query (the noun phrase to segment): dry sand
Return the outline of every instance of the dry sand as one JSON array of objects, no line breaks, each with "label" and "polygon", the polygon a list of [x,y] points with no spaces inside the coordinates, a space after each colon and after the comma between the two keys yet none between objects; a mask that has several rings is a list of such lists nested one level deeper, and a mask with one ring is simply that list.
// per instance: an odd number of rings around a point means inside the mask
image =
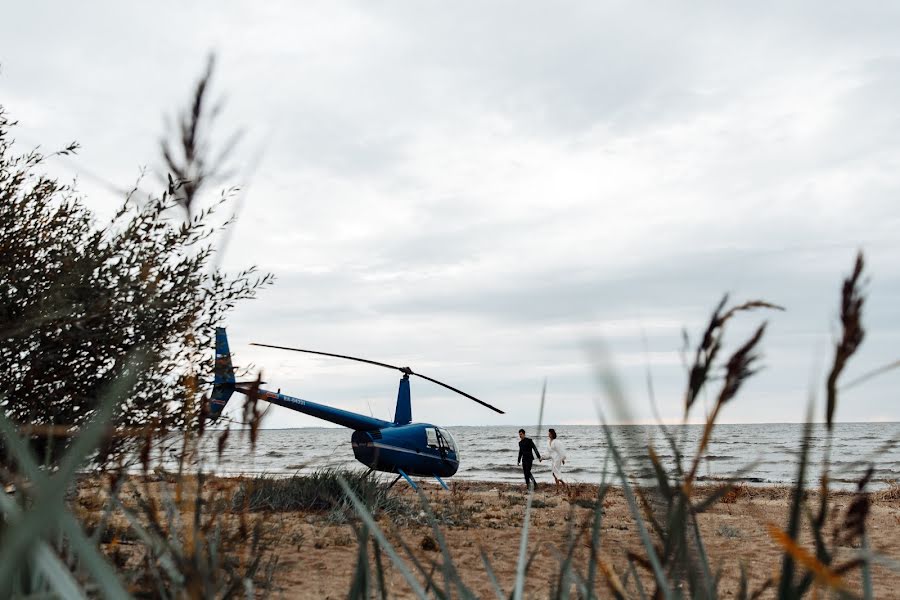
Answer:
[{"label": "dry sand", "polygon": [[[456,483],[452,492],[429,488],[426,495],[439,512],[460,517],[459,524],[442,528],[452,557],[466,584],[482,598],[497,597],[480,555],[484,549],[506,596],[511,590],[515,576],[525,508],[523,487],[485,483]],[[700,529],[714,569],[723,569],[720,597],[726,598],[737,594],[741,562],[745,564],[753,591],[780,568],[780,551],[769,532],[768,523],[786,523],[789,505],[789,491],[784,488],[749,489],[732,503],[720,503],[700,518]],[[289,598],[345,598],[356,561],[357,546],[350,527],[325,523],[311,515],[282,514],[273,516],[288,540],[292,535],[299,544],[284,543],[277,584]],[[590,529],[593,512],[587,505],[597,491],[586,489],[573,501],[545,488],[536,493],[527,550],[537,552],[526,579],[526,597],[547,597],[559,572],[560,554],[565,554],[571,535],[576,535],[575,569],[585,574],[590,551]],[[613,489],[605,499],[600,556],[622,576],[627,568],[625,557],[628,550],[644,556],[633,518],[620,491]],[[872,547],[884,555],[900,561],[900,498],[877,501],[870,514],[869,527]],[[426,549],[433,534],[429,525],[405,522],[399,532],[421,562],[428,565],[442,561],[441,552]],[[900,598],[900,574],[878,567],[873,575],[877,598]],[[395,567],[389,572],[392,597],[413,597],[409,589]],[[834,502],[844,510],[852,497],[841,492],[835,495]],[[597,574],[603,597],[609,596],[603,576]],[[860,589],[858,578],[848,578],[850,589]],[[848,546],[841,549],[845,558],[854,551]],[[410,490],[399,491],[416,501]],[[383,529],[391,529],[384,518]],[[644,581],[651,586],[649,575]]]},{"label": "dry sand", "polygon": [[[424,493],[444,524],[442,530],[454,562],[466,584],[480,597],[493,598],[497,596],[482,561],[482,550],[488,558],[505,595],[510,593],[514,582],[525,509],[525,495],[522,486],[484,482],[455,482],[450,493],[430,484]],[[358,542],[351,523],[335,523],[327,514],[299,511],[262,514],[267,539],[279,562],[274,576],[275,598],[346,598],[357,562]],[[746,567],[752,591],[779,571],[781,552],[770,533],[769,524],[785,524],[789,507],[789,489],[774,487],[746,488],[728,503],[720,502],[698,519],[713,569],[723,569],[719,597],[726,598],[736,595],[741,563]],[[550,487],[542,487],[535,493],[527,551],[536,553],[526,579],[526,597],[546,597],[556,584],[560,558],[575,535],[575,570],[586,574],[590,553],[591,499],[596,497],[597,487],[582,485],[569,497],[556,495]],[[620,490],[611,489],[604,502],[600,558],[623,578],[627,569],[626,556],[629,551],[645,557],[633,519]],[[412,549],[419,562],[439,574],[442,554],[432,545],[434,534],[411,488],[397,484],[394,492],[407,501],[411,510],[393,519],[381,515],[379,525],[398,548],[398,535]],[[900,489],[894,488],[891,493],[875,497],[868,521],[870,544],[876,551],[898,562],[900,556]],[[873,572],[876,598],[900,598],[900,574],[879,566]],[[390,597],[414,597],[398,569],[384,557]],[[853,497],[847,492],[832,492],[832,501],[843,514]],[[231,480],[211,480],[203,487],[230,490],[236,484]],[[82,490],[82,505],[99,506],[92,491]],[[598,569],[597,581],[602,597],[609,597],[606,579]],[[853,592],[861,588],[856,571],[845,579]],[[838,562],[847,559],[855,550],[848,546],[839,549]],[[652,591],[652,578],[642,571],[641,578]],[[771,589],[760,597],[775,597]]]}]

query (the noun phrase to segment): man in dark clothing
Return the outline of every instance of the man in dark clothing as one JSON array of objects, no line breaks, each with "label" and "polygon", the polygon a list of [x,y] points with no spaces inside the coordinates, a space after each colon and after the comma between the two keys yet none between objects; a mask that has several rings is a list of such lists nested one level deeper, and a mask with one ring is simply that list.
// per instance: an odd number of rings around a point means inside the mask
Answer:
[{"label": "man in dark clothing", "polygon": [[538,460],[542,460],[540,453],[532,440],[526,437],[524,429],[519,429],[519,451],[517,464],[522,464],[526,486],[527,489],[529,482],[533,482],[535,490],[537,487],[537,483],[531,472],[533,461],[533,456],[532,452],[537,456]]}]

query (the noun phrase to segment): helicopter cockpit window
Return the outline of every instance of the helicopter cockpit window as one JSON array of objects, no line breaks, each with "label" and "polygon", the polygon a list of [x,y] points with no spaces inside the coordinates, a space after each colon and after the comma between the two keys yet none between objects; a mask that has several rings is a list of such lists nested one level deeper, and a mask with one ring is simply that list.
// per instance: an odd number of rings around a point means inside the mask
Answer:
[{"label": "helicopter cockpit window", "polygon": [[426,433],[427,445],[431,447],[437,448],[439,444],[436,430],[433,428],[425,428]]},{"label": "helicopter cockpit window", "polygon": [[438,429],[438,433],[441,440],[443,446],[451,450],[452,452],[457,453],[457,446],[454,439],[450,433],[445,429]]}]

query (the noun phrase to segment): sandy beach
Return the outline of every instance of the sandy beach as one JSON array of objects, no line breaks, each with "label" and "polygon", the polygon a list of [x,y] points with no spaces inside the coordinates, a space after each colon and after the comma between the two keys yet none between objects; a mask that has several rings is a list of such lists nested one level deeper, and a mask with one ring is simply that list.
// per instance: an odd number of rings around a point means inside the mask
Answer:
[{"label": "sandy beach", "polygon": [[[485,567],[481,552],[487,557],[505,596],[511,592],[516,571],[526,500],[523,487],[489,482],[453,482],[450,492],[430,485],[423,492],[439,521],[451,556],[465,583],[480,597],[497,597]],[[272,584],[276,595],[288,598],[346,598],[357,562],[358,545],[353,522],[338,523],[331,514],[314,511],[253,512],[251,518],[261,520],[269,551],[279,557]],[[741,563],[747,570],[751,592],[779,571],[781,552],[769,529],[787,521],[790,493],[785,487],[743,487],[698,518],[713,569],[722,569],[719,597],[730,597],[738,591]],[[541,486],[534,496],[528,544],[528,554],[534,553],[525,585],[526,597],[546,597],[557,583],[560,561],[573,542],[575,569],[584,573],[590,557],[590,531],[597,486],[580,485],[570,496],[557,495],[551,486]],[[392,491],[409,509],[393,517],[379,515],[378,524],[402,555],[401,539],[425,568],[441,573],[442,553],[435,543],[435,535],[415,493],[408,486],[396,486]],[[636,526],[620,489],[612,487],[604,499],[599,559],[621,577],[626,577],[628,552],[644,556]],[[868,524],[870,545],[877,552],[896,561],[900,559],[900,489],[895,487],[874,494]],[[889,598],[900,585],[900,574],[879,566],[872,572],[876,598]],[[386,581],[392,598],[415,597],[399,570],[384,556]],[[237,479],[213,479],[204,483],[204,493],[229,497],[238,484]],[[98,487],[86,483],[79,493],[80,510],[98,510]],[[831,500],[841,516],[853,498],[849,492],[832,492]],[[152,483],[136,483],[137,488],[155,495],[173,492],[162,488],[171,484],[157,481]],[[861,589],[856,569],[844,581],[851,593]],[[605,596],[609,585],[601,568],[597,570],[597,585]],[[839,548],[838,561],[846,560],[856,548],[849,546]],[[641,572],[641,580],[652,590],[650,573]],[[117,541],[118,552],[127,554],[127,541]],[[808,532],[800,540],[809,548]],[[774,597],[771,588],[760,597]],[[236,514],[225,517],[235,522]]]}]

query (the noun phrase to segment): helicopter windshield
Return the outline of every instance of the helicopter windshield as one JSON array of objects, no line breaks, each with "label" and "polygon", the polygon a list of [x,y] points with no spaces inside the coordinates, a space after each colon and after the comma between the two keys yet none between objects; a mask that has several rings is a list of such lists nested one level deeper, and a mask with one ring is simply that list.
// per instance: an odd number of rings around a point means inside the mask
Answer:
[{"label": "helicopter windshield", "polygon": [[426,428],[426,437],[428,446],[436,448],[440,448],[452,451],[454,453],[458,453],[456,442],[450,433],[445,429],[428,427],[430,428]]},{"label": "helicopter windshield", "polygon": [[458,453],[457,445],[454,439],[450,433],[446,429],[438,428],[437,431],[443,443],[442,445],[446,447],[455,453]]}]

